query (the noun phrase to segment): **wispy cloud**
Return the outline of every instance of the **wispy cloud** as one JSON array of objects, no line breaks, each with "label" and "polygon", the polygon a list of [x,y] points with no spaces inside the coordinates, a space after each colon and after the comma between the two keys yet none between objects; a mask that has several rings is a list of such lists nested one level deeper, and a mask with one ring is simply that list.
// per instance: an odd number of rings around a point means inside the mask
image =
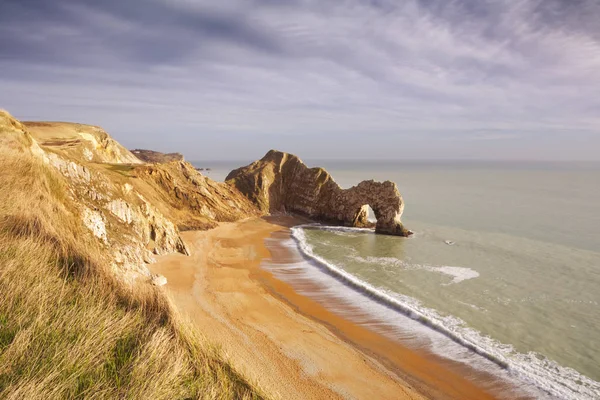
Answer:
[{"label": "wispy cloud", "polygon": [[483,133],[472,136],[468,139],[471,140],[480,140],[491,141],[504,140],[515,139],[519,137],[518,135],[509,133]]},{"label": "wispy cloud", "polygon": [[[459,157],[464,154],[443,146],[444,138],[471,138],[473,152],[484,157],[523,157],[523,146],[513,151],[507,144],[501,152],[489,150],[482,142],[521,138],[540,141],[529,156],[533,158],[598,158],[591,148],[600,146],[600,3],[594,0],[451,0],[342,0],[230,0],[226,1],[184,0],[107,1],[81,0],[3,0],[0,7],[0,105],[18,115],[41,119],[68,119],[101,124],[127,144],[171,149],[184,144],[190,158],[212,156],[229,141],[231,156],[254,157],[275,144],[259,142],[267,136],[289,151],[306,151],[305,157],[344,149],[348,157]],[[305,138],[315,139],[315,149],[299,144]],[[234,144],[249,141],[252,146]]]}]

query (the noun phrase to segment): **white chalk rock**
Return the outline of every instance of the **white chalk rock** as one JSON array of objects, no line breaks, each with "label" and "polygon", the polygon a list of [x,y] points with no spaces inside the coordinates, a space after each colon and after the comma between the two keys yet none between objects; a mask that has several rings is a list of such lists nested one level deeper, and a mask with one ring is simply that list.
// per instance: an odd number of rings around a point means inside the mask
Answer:
[{"label": "white chalk rock", "polygon": [[163,286],[167,284],[167,278],[161,275],[153,275],[151,279],[151,283],[155,286]]}]

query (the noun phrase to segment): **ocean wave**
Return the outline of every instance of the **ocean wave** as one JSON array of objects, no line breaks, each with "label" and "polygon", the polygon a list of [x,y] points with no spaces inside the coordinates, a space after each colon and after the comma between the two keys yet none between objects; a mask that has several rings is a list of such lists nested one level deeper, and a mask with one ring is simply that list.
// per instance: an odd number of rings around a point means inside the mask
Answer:
[{"label": "ocean wave", "polygon": [[[417,300],[411,297],[377,288],[349,273],[340,267],[315,254],[305,235],[304,229],[309,228],[330,231],[354,232],[370,233],[371,229],[323,226],[316,224],[295,226],[291,230],[297,247],[307,260],[325,272],[375,301],[403,314],[444,335],[456,343],[476,353],[508,371],[518,382],[531,384],[552,396],[568,400],[588,400],[600,398],[600,384],[570,368],[564,367],[536,352],[522,353],[516,352],[511,345],[501,343],[467,326],[461,319],[451,316],[442,316],[435,310],[425,307]],[[474,278],[479,275],[476,271],[467,268],[446,266],[438,267],[427,266],[438,272],[454,276],[453,282]],[[389,258],[379,258],[381,262],[396,262],[400,260]],[[446,357],[445,351],[437,351],[439,355]],[[432,351],[436,350],[432,343]]]},{"label": "ocean wave", "polygon": [[313,228],[326,231],[333,232],[359,233],[374,233],[374,229],[372,228],[344,227],[346,226],[324,226],[317,223],[313,223],[311,224],[305,224],[298,227],[307,228]]}]

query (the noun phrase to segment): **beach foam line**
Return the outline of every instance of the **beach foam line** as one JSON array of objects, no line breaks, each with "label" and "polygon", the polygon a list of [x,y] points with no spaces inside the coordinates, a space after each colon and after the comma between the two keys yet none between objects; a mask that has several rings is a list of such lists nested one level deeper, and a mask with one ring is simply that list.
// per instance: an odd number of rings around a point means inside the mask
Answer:
[{"label": "beach foam line", "polygon": [[[291,228],[292,237],[299,251],[311,264],[355,290],[375,301],[414,320],[431,329],[442,334],[456,343],[468,349],[508,371],[511,377],[517,379],[516,384],[530,384],[550,395],[561,399],[572,400],[596,400],[600,398],[600,383],[593,380],[568,367],[564,367],[542,355],[532,352],[525,354],[516,352],[511,345],[503,344],[469,327],[459,318],[442,316],[434,310],[422,306],[418,300],[398,293],[393,293],[377,288],[349,273],[340,267],[315,254],[304,233],[305,228],[353,233],[373,233],[373,229],[329,226],[317,224],[305,224]],[[436,351],[433,345],[431,350],[446,358],[443,352]]]}]

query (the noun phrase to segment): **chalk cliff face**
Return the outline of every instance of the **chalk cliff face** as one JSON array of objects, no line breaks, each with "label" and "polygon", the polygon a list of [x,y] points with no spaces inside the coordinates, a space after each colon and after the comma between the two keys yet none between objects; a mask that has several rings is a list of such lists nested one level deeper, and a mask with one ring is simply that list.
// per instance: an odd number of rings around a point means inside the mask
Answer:
[{"label": "chalk cliff face", "polygon": [[64,179],[71,212],[75,213],[111,256],[109,262],[117,276],[126,281],[145,279],[156,284],[165,284],[161,278],[151,277],[145,264],[154,262],[154,256],[175,252],[189,254],[189,250],[179,234],[180,229],[209,229],[221,221],[234,221],[245,217],[262,215],[259,209],[235,188],[224,183],[217,183],[203,176],[188,162],[176,161],[164,164],[147,164],[138,159],[100,128],[86,125],[66,123],[21,123],[5,111],[0,110],[0,151],[14,151],[29,154],[60,173]]},{"label": "chalk cliff face", "polygon": [[296,156],[271,149],[262,159],[247,166],[234,170],[227,176],[226,181],[243,193],[265,213],[288,212],[301,214],[317,220],[358,227],[367,225],[367,205],[373,209],[377,220],[375,229],[377,233],[403,236],[407,236],[412,233],[404,228],[400,220],[404,207],[404,203],[395,183],[388,181],[384,182],[364,181],[349,189],[341,189],[328,172],[321,168],[309,168]]}]

